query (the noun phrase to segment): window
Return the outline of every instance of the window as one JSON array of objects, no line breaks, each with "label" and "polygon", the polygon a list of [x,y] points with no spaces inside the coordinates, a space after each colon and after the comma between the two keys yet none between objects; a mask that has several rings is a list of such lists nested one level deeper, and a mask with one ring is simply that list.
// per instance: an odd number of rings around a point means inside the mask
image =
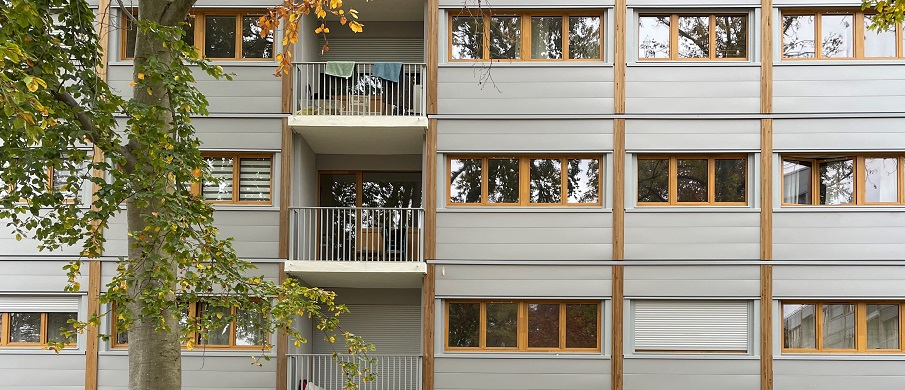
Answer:
[{"label": "window", "polygon": [[694,155],[680,156],[654,156],[640,155],[637,160],[637,205],[747,205],[747,157],[742,155],[698,156]]},{"label": "window", "polygon": [[[189,318],[206,316],[215,322],[210,330],[203,334],[195,333],[191,337],[197,344],[207,348],[231,348],[235,349],[250,348],[260,349],[265,346],[269,346],[269,342],[262,316],[259,311],[253,310],[258,308],[239,309],[211,305],[207,303],[193,302],[182,307],[180,323],[183,327],[187,326]],[[128,347],[128,332],[124,330],[118,330],[114,324],[112,332],[112,343],[114,347]]]},{"label": "window", "polygon": [[[88,174],[87,162],[76,163],[75,171],[71,171],[65,166],[57,168],[51,166],[43,170],[40,175],[36,174],[29,174],[27,181],[16,184],[10,183],[6,183],[0,179],[0,197],[4,197],[9,195],[9,191],[16,189],[24,189],[26,183],[30,186],[37,185],[41,185],[45,186],[47,191],[54,193],[59,193],[62,197],[64,202],[71,202],[90,197],[90,182],[82,179]],[[22,194],[25,197],[29,197],[30,192]],[[0,167],[1,171],[7,167]],[[28,199],[22,199],[23,203]],[[90,154],[87,158],[91,158]]]},{"label": "window", "polygon": [[264,154],[209,153],[204,155],[212,177],[218,179],[204,182],[195,186],[195,193],[200,194],[204,200],[214,203],[258,204],[270,204],[272,200],[272,155]]},{"label": "window", "polygon": [[794,156],[784,155],[782,159],[783,177],[783,205],[900,205],[905,203],[902,172],[903,156],[887,155],[853,156]]},{"label": "window", "polygon": [[782,39],[783,59],[863,59],[900,58],[905,57],[901,43],[903,39],[902,24],[883,31],[871,31],[867,29],[873,21],[873,15],[859,10],[843,10],[813,11],[791,11],[783,12],[782,23]]},{"label": "window", "polygon": [[[65,341],[64,331],[74,331],[68,320],[77,320],[79,304],[79,297],[71,296],[0,296],[0,348],[42,348],[50,341]],[[75,348],[75,343],[67,346]]]},{"label": "window", "polygon": [[902,352],[902,326],[901,322],[903,305],[896,302],[884,302],[783,302],[783,351],[792,353],[825,352],[863,353]]},{"label": "window", "polygon": [[633,318],[633,343],[635,352],[676,352],[747,353],[749,348],[751,303],[747,301],[722,300],[718,301],[652,300],[637,300],[632,302]]},{"label": "window", "polygon": [[588,301],[565,302],[547,301],[448,301],[446,305],[446,349],[452,351],[573,351],[584,351],[591,352],[600,351],[600,303]]},{"label": "window", "polygon": [[454,156],[448,159],[448,205],[489,205],[512,206],[574,205],[601,205],[601,158],[593,156]]},{"label": "window", "polygon": [[449,59],[454,60],[479,60],[483,59],[500,60],[602,60],[602,13],[542,11],[531,12],[511,11],[502,11],[489,14],[460,14],[450,16],[450,48]]},{"label": "window", "polygon": [[747,53],[748,35],[747,14],[688,14],[639,15],[638,59],[642,60],[744,60],[748,58]]},{"label": "window", "polygon": [[[183,25],[185,32],[183,41],[200,49],[203,56],[210,59],[273,59],[273,33],[263,38],[260,36],[261,29],[258,25],[258,20],[263,13],[259,11],[236,11],[230,10],[212,11],[206,10],[202,11],[193,10],[191,15]],[[124,24],[121,51],[123,59],[134,58],[135,43],[137,32],[135,24],[130,22],[127,16],[122,15],[122,23]]]}]

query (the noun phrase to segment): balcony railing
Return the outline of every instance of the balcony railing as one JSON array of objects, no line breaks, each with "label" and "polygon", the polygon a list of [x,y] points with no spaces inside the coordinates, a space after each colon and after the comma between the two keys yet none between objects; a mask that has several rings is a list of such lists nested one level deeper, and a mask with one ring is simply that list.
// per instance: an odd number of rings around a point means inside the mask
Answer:
[{"label": "balcony railing", "polygon": [[423,243],[423,218],[424,210],[420,208],[322,207],[290,208],[290,236],[293,241],[290,252],[290,260],[347,261],[375,261],[424,262]]},{"label": "balcony railing", "polygon": [[327,71],[327,63],[322,62],[318,63],[295,63],[295,115],[353,115],[376,116],[417,116],[424,115],[425,99],[425,64],[403,64],[398,81],[388,80],[381,77],[396,78],[385,74],[375,75],[373,63],[356,63],[350,77],[341,77],[329,75]]},{"label": "balcony railing", "polygon": [[[339,355],[335,358],[329,354],[301,354],[299,355],[288,355],[288,368],[287,389],[295,390],[303,388],[299,385],[304,381],[308,383],[310,388],[321,388],[327,390],[344,390],[344,380],[340,363],[344,361],[351,361],[352,357],[348,355]],[[370,367],[372,373],[376,374],[376,380],[366,382],[360,378],[355,378],[360,390],[417,390],[421,389],[422,367],[422,356],[402,355],[368,355],[376,359],[376,363]]]}]

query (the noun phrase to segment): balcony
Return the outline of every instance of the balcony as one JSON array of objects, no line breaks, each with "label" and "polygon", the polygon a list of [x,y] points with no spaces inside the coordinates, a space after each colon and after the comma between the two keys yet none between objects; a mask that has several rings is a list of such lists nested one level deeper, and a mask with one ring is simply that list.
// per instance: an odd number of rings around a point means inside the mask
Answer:
[{"label": "balcony", "polygon": [[423,224],[424,210],[420,208],[334,207],[299,207],[290,209],[290,254],[285,270],[312,285],[323,287],[344,287],[403,288],[420,287],[421,279],[426,272],[426,266],[424,261]]},{"label": "balcony", "polygon": [[[341,390],[345,388],[340,362],[352,360],[349,355],[339,355],[335,358],[329,354],[301,354],[297,355],[288,355],[288,368],[287,389],[301,389],[302,380],[326,390]],[[371,370],[376,376],[376,380],[366,382],[357,378],[358,390],[416,390],[421,389],[422,373],[422,356],[406,355],[368,355],[376,360],[376,364],[371,366]]]}]

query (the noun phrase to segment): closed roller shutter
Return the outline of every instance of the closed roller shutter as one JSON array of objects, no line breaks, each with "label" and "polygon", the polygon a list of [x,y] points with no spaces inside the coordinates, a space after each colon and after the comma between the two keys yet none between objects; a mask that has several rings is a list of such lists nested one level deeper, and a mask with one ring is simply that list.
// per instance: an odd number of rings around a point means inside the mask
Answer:
[{"label": "closed roller shutter", "polygon": [[749,325],[749,301],[653,301],[639,300],[634,302],[634,351],[731,351],[742,352],[748,350]]},{"label": "closed roller shutter", "polygon": [[0,296],[0,312],[78,312],[79,308],[80,296],[77,295],[73,296]]},{"label": "closed roller shutter", "polygon": [[[421,354],[421,339],[420,306],[372,305],[347,305],[350,312],[340,316],[340,325],[344,331],[348,331],[362,337],[365,341],[375,345],[377,350],[372,353],[379,355],[390,354]],[[337,337],[336,344],[330,344],[324,340],[323,333],[315,329],[313,336],[313,354],[328,354],[337,351],[342,353],[344,349],[342,337]]]},{"label": "closed roller shutter", "polygon": [[[349,38],[329,38],[329,50],[320,56],[320,61],[345,61],[368,62],[391,62],[424,63],[424,41],[420,38],[379,38],[371,39]],[[323,47],[324,42],[321,38],[319,47]]]}]

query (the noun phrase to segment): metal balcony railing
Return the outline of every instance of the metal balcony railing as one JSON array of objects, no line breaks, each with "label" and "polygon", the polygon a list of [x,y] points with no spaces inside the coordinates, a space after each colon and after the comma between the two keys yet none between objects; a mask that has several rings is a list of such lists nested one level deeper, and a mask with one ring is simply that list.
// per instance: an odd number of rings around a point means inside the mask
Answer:
[{"label": "metal balcony railing", "polygon": [[[293,390],[302,389],[300,385],[304,380],[310,388],[321,388],[325,390],[344,390],[344,379],[340,362],[345,361],[351,361],[352,357],[348,355],[339,355],[335,358],[330,354],[297,354],[288,356],[287,388]],[[376,374],[376,380],[366,382],[360,378],[355,378],[360,390],[421,390],[422,366],[422,356],[406,355],[368,355],[376,359],[376,363],[370,367],[372,373]]]},{"label": "metal balcony railing", "polygon": [[356,63],[351,77],[340,77],[327,74],[327,63],[323,62],[294,63],[295,78],[295,115],[302,115],[416,116],[424,115],[426,96],[424,89],[426,73],[424,64],[411,63],[403,64],[398,81],[387,80],[375,75],[373,63]]},{"label": "metal balcony railing", "polygon": [[423,241],[423,224],[424,210],[420,208],[323,207],[299,207],[290,209],[290,260],[347,261],[375,261],[424,262]]}]

